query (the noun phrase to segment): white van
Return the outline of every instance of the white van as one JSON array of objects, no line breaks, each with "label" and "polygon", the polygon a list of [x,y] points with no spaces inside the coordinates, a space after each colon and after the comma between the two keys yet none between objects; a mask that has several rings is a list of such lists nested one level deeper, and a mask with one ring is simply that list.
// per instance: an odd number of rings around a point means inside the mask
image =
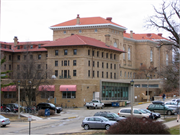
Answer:
[{"label": "white van", "polygon": [[[149,114],[142,110],[138,108],[133,108],[133,115],[134,117],[143,118],[149,118]],[[124,109],[120,109],[118,113],[119,116],[124,117],[131,117],[131,108],[122,108]]]}]

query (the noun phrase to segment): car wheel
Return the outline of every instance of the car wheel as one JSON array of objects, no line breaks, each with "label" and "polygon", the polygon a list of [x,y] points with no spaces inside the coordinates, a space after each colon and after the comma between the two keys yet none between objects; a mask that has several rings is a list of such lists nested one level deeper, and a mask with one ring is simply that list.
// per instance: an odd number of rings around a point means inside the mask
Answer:
[{"label": "car wheel", "polygon": [[167,111],[167,115],[171,115],[173,113],[171,111]]},{"label": "car wheel", "polygon": [[105,107],[103,106],[100,108],[103,109]]},{"label": "car wheel", "polygon": [[6,125],[2,125],[2,127],[6,127]]},{"label": "car wheel", "polygon": [[95,106],[95,109],[97,109],[97,106]]},{"label": "car wheel", "polygon": [[87,130],[89,129],[89,125],[84,125],[84,129]]},{"label": "car wheel", "polygon": [[89,109],[89,107],[86,108]]},{"label": "car wheel", "polygon": [[106,125],[105,128],[107,130],[109,130],[110,126],[111,125]]}]

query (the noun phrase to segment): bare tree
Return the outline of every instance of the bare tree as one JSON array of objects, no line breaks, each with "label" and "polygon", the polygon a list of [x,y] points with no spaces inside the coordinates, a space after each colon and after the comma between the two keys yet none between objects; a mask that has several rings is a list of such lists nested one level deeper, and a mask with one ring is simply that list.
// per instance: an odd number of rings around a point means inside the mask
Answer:
[{"label": "bare tree", "polygon": [[151,65],[148,69],[147,66],[144,64],[140,66],[138,71],[136,75],[136,78],[139,79],[147,79],[148,75],[151,79],[156,72],[158,70],[152,66]]},{"label": "bare tree", "polygon": [[[38,96],[40,92],[38,90],[39,86],[42,85],[49,85],[53,84],[53,79],[51,78],[52,74],[52,69],[51,71],[49,66],[47,70],[46,59],[45,61],[41,60],[40,61],[36,60],[35,59],[32,52],[29,51],[29,45],[27,45],[27,50],[23,53],[20,55],[24,57],[23,58],[20,63],[17,63],[17,65],[16,70],[12,71],[14,72],[13,75],[14,81],[16,84],[17,86],[17,82],[20,81],[21,93],[21,101],[25,101],[26,105],[28,106],[32,106],[32,101],[34,101],[36,100],[36,96]],[[43,90],[44,92],[46,91],[44,90]]]},{"label": "bare tree", "polygon": [[[179,48],[180,40],[179,34],[180,30],[180,0],[174,0],[170,2],[164,0],[160,9],[157,9],[155,6],[154,9],[156,14],[149,17],[149,19],[147,21],[146,27],[148,28],[153,27],[158,29],[162,29],[170,33],[171,35],[169,37],[171,40],[175,42],[175,44],[174,45]],[[168,43],[167,45],[169,45]]]}]

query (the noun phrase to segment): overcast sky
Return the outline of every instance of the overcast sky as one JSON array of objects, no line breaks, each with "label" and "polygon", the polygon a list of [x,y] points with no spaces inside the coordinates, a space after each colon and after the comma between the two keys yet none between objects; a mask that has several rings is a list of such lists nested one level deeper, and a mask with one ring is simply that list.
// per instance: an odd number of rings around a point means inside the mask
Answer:
[{"label": "overcast sky", "polygon": [[[147,17],[154,14],[153,5],[158,8],[162,4],[162,0],[1,0],[1,14],[0,37],[0,41],[9,42],[13,42],[14,36],[17,36],[20,42],[25,41],[37,41],[52,40],[53,34],[52,30],[48,28],[53,25],[67,21],[76,18],[78,13],[82,17],[95,17],[99,16],[104,18],[108,17],[112,17],[112,21],[127,28],[127,33],[131,30],[136,33],[159,33],[163,31],[158,31],[154,29],[148,29],[144,28],[145,22]],[[165,36],[165,34],[162,35]]]}]

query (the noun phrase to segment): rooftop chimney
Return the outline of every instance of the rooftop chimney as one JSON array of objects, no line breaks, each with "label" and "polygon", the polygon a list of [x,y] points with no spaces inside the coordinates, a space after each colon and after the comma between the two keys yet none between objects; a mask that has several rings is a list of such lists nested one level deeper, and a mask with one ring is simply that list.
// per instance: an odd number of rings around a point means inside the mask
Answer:
[{"label": "rooftop chimney", "polygon": [[106,35],[105,36],[105,42],[106,46],[108,46],[109,47],[111,43],[110,40],[110,35],[108,34]]},{"label": "rooftop chimney", "polygon": [[77,19],[75,20],[77,20],[76,24],[79,25],[80,23],[80,18],[78,13],[77,15]]},{"label": "rooftop chimney", "polygon": [[151,33],[149,33],[148,32],[147,37],[151,37]]},{"label": "rooftop chimney", "polygon": [[159,34],[157,35],[162,37],[162,33],[157,33]]},{"label": "rooftop chimney", "polygon": [[111,22],[112,18],[113,17],[108,17],[105,19]]},{"label": "rooftop chimney", "polygon": [[15,35],[13,41],[14,39],[14,46],[15,48],[18,42],[18,39]]},{"label": "rooftop chimney", "polygon": [[130,38],[133,38],[133,31],[131,29],[130,34]]}]

